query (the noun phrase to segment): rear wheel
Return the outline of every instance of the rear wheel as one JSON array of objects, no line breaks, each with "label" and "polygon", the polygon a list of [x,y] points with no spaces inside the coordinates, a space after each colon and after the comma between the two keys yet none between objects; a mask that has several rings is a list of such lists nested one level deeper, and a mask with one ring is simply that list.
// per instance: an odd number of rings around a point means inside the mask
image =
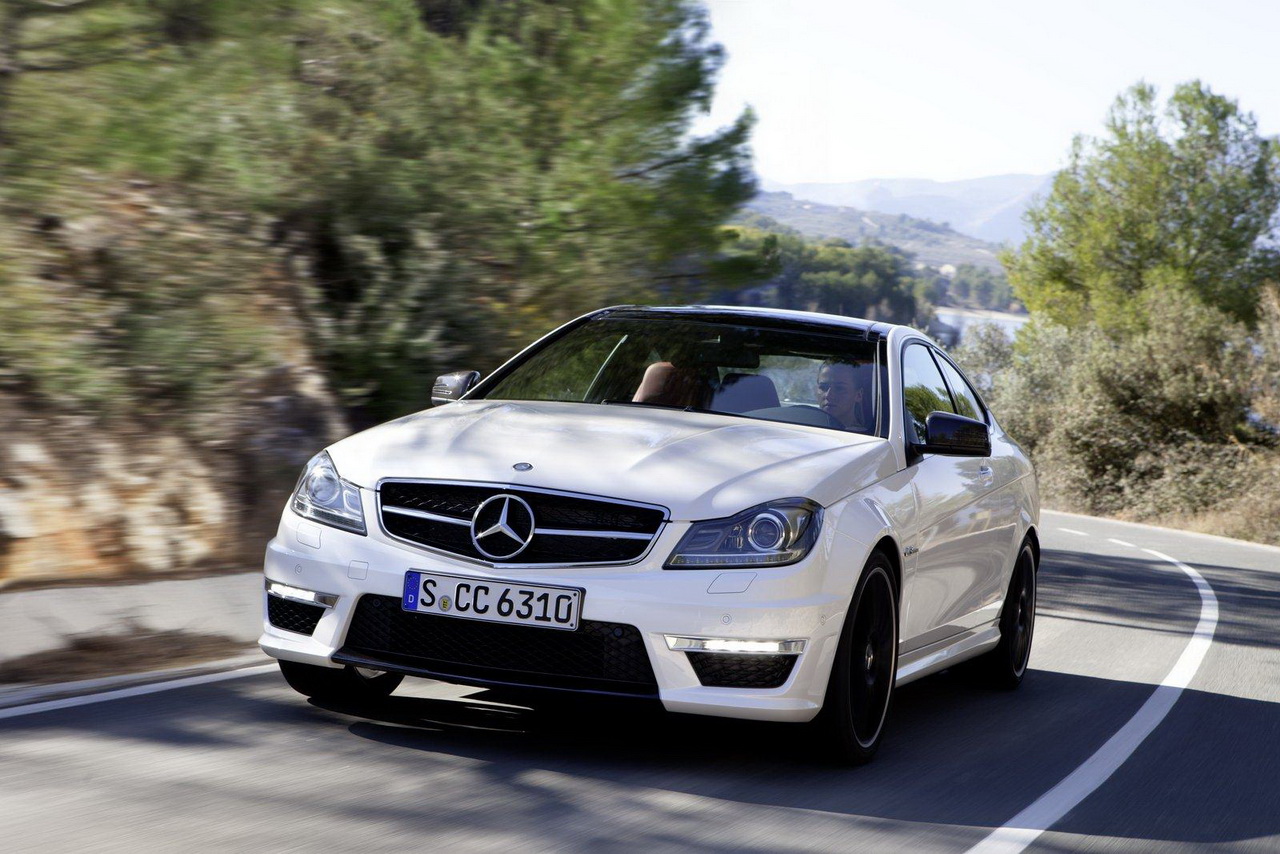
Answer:
[{"label": "rear wheel", "polygon": [[889,561],[881,552],[875,552],[868,561],[854,593],[841,635],[823,709],[817,721],[824,734],[825,745],[840,762],[857,765],[869,762],[879,747],[896,677],[898,634],[897,608]]},{"label": "rear wheel", "polygon": [[995,649],[974,660],[973,667],[982,680],[994,687],[1008,690],[1017,689],[1025,676],[1031,648],[1036,608],[1036,564],[1034,552],[1029,542],[1024,542],[1016,563],[999,622],[1001,640]]},{"label": "rear wheel", "polygon": [[297,692],[311,698],[329,700],[363,701],[381,699],[390,695],[404,678],[401,674],[351,667],[331,668],[280,659],[278,663],[286,682]]}]

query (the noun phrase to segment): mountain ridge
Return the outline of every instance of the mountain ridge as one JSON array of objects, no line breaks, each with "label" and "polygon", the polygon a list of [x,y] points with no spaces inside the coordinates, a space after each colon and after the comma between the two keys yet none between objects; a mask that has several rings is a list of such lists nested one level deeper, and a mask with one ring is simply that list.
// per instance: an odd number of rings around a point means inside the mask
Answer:
[{"label": "mountain ridge", "polygon": [[841,205],[831,205],[795,197],[789,192],[762,192],[749,202],[734,222],[768,228],[770,223],[753,219],[753,214],[794,230],[807,238],[840,238],[854,245],[877,241],[895,246],[912,253],[919,262],[935,268],[968,264],[1003,273],[998,257],[999,245],[960,233],[950,226],[900,213],[894,214]]},{"label": "mountain ridge", "polygon": [[1007,174],[955,181],[905,178],[891,179],[867,179],[845,182],[806,182],[789,184],[762,179],[761,185],[766,192],[786,192],[797,198],[821,204],[855,208],[889,214],[902,214],[947,225],[961,234],[989,242],[1016,246],[1026,237],[1021,216],[1035,199],[1048,194],[1054,174]]}]

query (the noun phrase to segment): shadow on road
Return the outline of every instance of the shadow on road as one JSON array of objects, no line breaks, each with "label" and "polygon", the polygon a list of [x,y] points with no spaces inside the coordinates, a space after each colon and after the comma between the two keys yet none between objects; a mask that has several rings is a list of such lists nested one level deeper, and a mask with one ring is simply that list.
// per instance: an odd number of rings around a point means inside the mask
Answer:
[{"label": "shadow on road", "polygon": [[[395,748],[480,760],[494,797],[537,813],[575,809],[558,788],[543,792],[529,781],[542,771],[614,786],[641,787],[754,804],[908,822],[980,828],[997,827],[1072,771],[1132,716],[1154,689],[1148,685],[1034,671],[1019,692],[1005,695],[972,687],[949,672],[899,690],[885,746],[873,764],[855,770],[830,766],[803,727],[673,715],[637,715],[588,707],[546,718],[531,710],[495,706],[482,702],[393,698],[375,708],[324,706],[329,711],[362,717],[348,728],[353,735]],[[1162,726],[1114,778],[1054,829],[1081,834],[1206,843],[1248,839],[1280,833],[1280,815],[1272,807],[1277,788],[1272,773],[1280,764],[1280,708],[1273,704],[1188,691]],[[1188,783],[1223,774],[1236,778],[1241,785],[1204,788]],[[457,820],[486,822],[484,810]]]},{"label": "shadow on road", "polygon": [[[1126,557],[1062,550],[1046,550],[1041,563],[1040,614],[1188,636],[1199,618],[1201,601],[1192,580],[1169,562],[1150,556]],[[1280,647],[1280,572],[1268,572],[1220,565],[1188,562],[1207,579],[1219,601],[1220,613],[1214,641],[1245,646]]]},{"label": "shadow on road", "polygon": [[[805,727],[637,712],[622,706],[582,705],[550,711],[495,704],[485,692],[461,701],[394,696],[375,706],[309,705],[266,676],[18,718],[0,725],[6,740],[62,729],[106,746],[112,741],[152,743],[206,758],[235,756],[248,775],[257,763],[297,785],[228,790],[225,781],[200,779],[202,796],[235,809],[236,799],[292,817],[322,812],[354,834],[390,828],[402,840],[471,832],[478,841],[522,837],[548,847],[649,847],[704,851],[777,847],[838,848],[853,838],[873,849],[967,846],[1020,811],[1074,770],[1132,717],[1154,690],[1147,684],[1033,669],[1020,691],[1002,694],[973,686],[960,673],[946,672],[898,690],[883,750],[871,765],[851,770],[829,764]],[[1128,839],[1140,850],[1166,842],[1219,843],[1280,837],[1280,704],[1191,690],[1116,775],[1053,828],[1053,832]],[[1199,596],[1184,575],[1158,559],[1050,551],[1042,567],[1041,600],[1044,611],[1076,620],[1187,635],[1199,616]],[[1217,641],[1248,647],[1276,645],[1280,578],[1261,572],[1198,565],[1216,589],[1222,606]],[[1275,681],[1280,674],[1243,671],[1240,678]]]}]

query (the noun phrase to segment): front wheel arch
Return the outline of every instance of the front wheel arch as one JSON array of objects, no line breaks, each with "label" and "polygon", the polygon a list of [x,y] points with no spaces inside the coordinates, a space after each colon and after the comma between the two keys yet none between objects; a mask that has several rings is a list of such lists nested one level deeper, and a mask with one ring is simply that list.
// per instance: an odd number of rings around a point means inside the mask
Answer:
[{"label": "front wheel arch", "polygon": [[900,612],[902,601],[903,582],[901,552],[899,544],[891,537],[886,535],[882,537],[872,550],[872,553],[879,552],[887,559],[891,567],[890,578],[894,586],[895,598]]},{"label": "front wheel arch", "polygon": [[1028,527],[1023,543],[1031,547],[1035,563],[1035,567],[1037,575],[1041,560],[1041,548],[1037,531],[1035,527]]}]

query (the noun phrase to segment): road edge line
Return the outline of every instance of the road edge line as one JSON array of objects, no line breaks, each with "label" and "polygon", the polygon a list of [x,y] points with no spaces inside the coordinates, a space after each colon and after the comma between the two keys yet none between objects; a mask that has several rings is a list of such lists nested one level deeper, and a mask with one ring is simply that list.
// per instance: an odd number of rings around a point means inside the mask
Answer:
[{"label": "road edge line", "polygon": [[277,666],[274,662],[270,664],[259,664],[233,670],[191,676],[173,680],[136,685],[104,692],[75,696],[0,709],[0,720],[4,720],[98,703],[156,693],[171,690],[258,675],[277,671]]},{"label": "road edge line", "polygon": [[1199,572],[1186,564],[1158,551],[1142,548],[1145,552],[1172,564],[1191,578],[1201,598],[1200,617],[1190,639],[1174,665],[1153,693],[1128,722],[1082,764],[1046,793],[968,850],[969,854],[1018,854],[1089,796],[1111,777],[1161,723],[1196,674],[1212,642],[1219,616],[1218,600],[1212,588]]}]

